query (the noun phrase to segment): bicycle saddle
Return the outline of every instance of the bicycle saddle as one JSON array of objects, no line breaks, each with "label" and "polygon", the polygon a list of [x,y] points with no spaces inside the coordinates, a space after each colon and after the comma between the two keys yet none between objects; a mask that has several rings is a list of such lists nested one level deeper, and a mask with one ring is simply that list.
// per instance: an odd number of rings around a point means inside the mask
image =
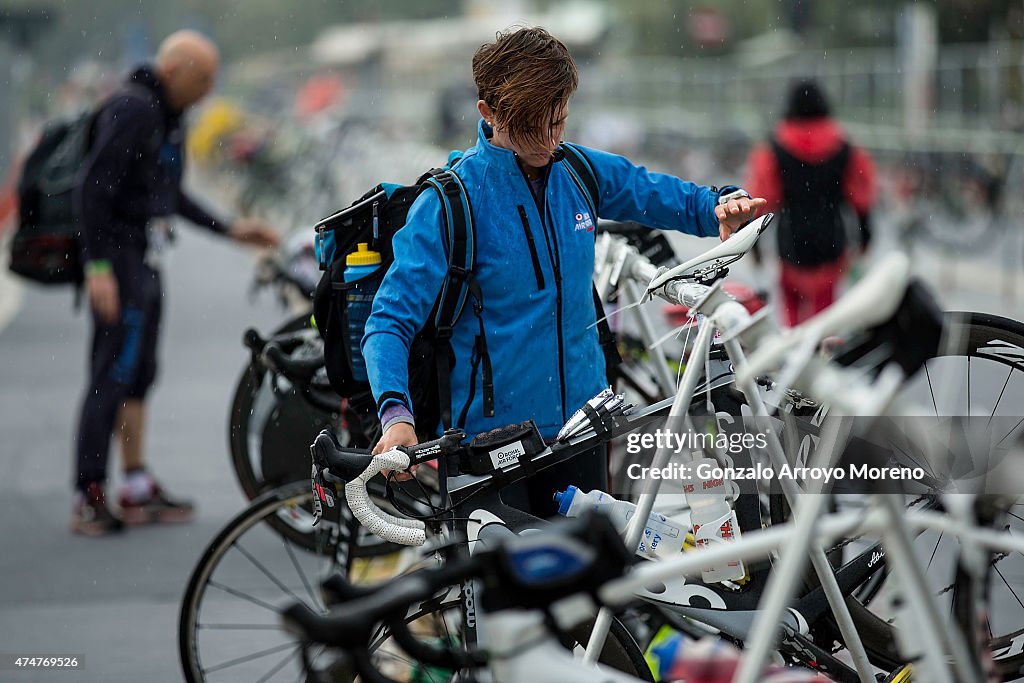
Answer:
[{"label": "bicycle saddle", "polygon": [[288,355],[282,347],[275,342],[268,342],[263,350],[263,355],[274,369],[291,381],[300,384],[306,384],[310,382],[318,370],[324,366],[324,357],[296,358]]},{"label": "bicycle saddle", "polygon": [[769,226],[775,214],[767,213],[753,221],[723,242],[702,254],[660,274],[648,285],[647,292],[649,293],[663,286],[670,281],[680,279],[702,280],[711,279],[726,267],[740,258],[750,250],[760,235]]}]

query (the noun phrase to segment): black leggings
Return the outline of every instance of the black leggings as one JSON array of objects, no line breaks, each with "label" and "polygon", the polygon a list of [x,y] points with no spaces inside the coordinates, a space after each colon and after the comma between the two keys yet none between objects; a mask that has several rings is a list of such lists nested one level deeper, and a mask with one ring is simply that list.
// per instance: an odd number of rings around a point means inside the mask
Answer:
[{"label": "black leggings", "polygon": [[76,442],[77,470],[74,485],[83,492],[91,483],[103,483],[106,479],[110,442],[120,406],[128,399],[143,399],[156,376],[156,351],[161,317],[162,293],[159,273],[145,264],[143,254],[123,249],[113,259],[112,263],[119,290],[120,304],[120,318],[115,324],[108,324],[92,314],[92,339],[89,381],[82,403]]}]

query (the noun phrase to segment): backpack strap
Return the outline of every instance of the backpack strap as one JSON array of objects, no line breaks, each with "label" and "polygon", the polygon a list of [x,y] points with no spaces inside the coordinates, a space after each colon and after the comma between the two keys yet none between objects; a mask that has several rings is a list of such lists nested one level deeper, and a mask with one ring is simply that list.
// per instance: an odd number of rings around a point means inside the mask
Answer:
[{"label": "backpack strap", "polygon": [[604,357],[606,368],[606,376],[610,384],[614,384],[613,380],[617,375],[617,369],[622,363],[622,358],[618,349],[616,336],[611,330],[604,309],[603,303],[597,288],[593,285],[592,290],[597,322],[599,341]]},{"label": "backpack strap", "polygon": [[[586,199],[591,212],[592,219],[597,223],[600,193],[595,172],[585,154],[573,144],[563,142],[564,158],[571,177]],[[617,347],[616,338],[610,327],[605,315],[602,301],[595,286],[593,294],[599,339],[606,365],[606,373],[610,381],[617,367],[623,362]]]},{"label": "backpack strap", "polygon": [[443,284],[434,321],[439,332],[449,329],[460,318],[466,302],[468,291],[464,284],[466,273],[472,273],[475,265],[475,231],[467,194],[460,179],[451,171],[431,170],[424,183],[435,190],[441,203],[444,233],[448,248],[448,275]]},{"label": "backpack strap", "polygon": [[600,193],[596,175],[591,164],[581,150],[569,143],[562,143],[562,148],[564,152],[564,160],[568,163],[567,167],[573,180],[587,199],[592,218],[596,223],[600,201]]},{"label": "backpack strap", "polygon": [[469,296],[473,299],[472,310],[478,320],[479,333],[476,339],[473,368],[473,377],[475,382],[475,369],[479,364],[483,365],[483,396],[485,417],[493,417],[495,412],[494,401],[493,376],[482,317],[483,307],[482,290],[474,275],[475,261],[475,230],[468,194],[461,180],[453,171],[435,169],[428,173],[423,184],[434,189],[441,203],[444,232],[448,247],[448,272],[438,299],[434,318],[435,334],[435,356],[442,424],[445,429],[452,428],[450,366],[450,341],[454,325],[461,316]]}]

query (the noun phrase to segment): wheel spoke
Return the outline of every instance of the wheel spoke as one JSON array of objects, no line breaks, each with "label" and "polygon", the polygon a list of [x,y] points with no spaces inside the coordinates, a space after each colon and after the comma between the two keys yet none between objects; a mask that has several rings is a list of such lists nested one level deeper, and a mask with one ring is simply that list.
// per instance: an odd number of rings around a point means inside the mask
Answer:
[{"label": "wheel spoke", "polygon": [[279,608],[271,604],[249,595],[241,591],[229,587],[216,581],[211,580],[208,582],[210,587],[216,588],[229,594],[257,605],[271,611],[276,615],[280,612]]},{"label": "wheel spoke", "polygon": [[996,447],[1002,445],[1003,442],[1021,426],[1021,424],[1024,424],[1024,417],[1022,417],[1010,431],[1004,436],[1000,440],[1000,441],[995,444]]},{"label": "wheel spoke", "polygon": [[240,544],[237,544],[233,547],[240,553],[251,563],[265,576],[273,583],[284,592],[298,602],[303,602],[295,593],[276,577],[260,562]]},{"label": "wheel spoke", "polygon": [[941,542],[942,533],[940,533],[932,552],[927,565],[926,569],[930,568],[933,562],[939,546]]},{"label": "wheel spoke", "polygon": [[273,624],[197,624],[196,627],[199,630],[229,630],[252,631],[267,631],[265,630],[282,631],[282,626]]},{"label": "wheel spoke", "polygon": [[938,477],[931,468],[930,463],[926,462],[926,466],[923,466],[905,450],[893,442],[892,447],[919,468],[928,472],[934,479],[938,479]]},{"label": "wheel spoke", "polygon": [[276,665],[268,671],[265,675],[258,679],[256,683],[265,683],[270,680],[273,676],[298,655],[301,650],[302,645],[297,645],[295,649]]},{"label": "wheel spoke", "polygon": [[1024,518],[1020,517],[1020,516],[1015,514],[1008,511],[1006,511],[1006,514],[1014,518],[1023,522],[1024,522]]},{"label": "wheel spoke", "polygon": [[207,674],[249,662],[281,652],[287,649],[296,647],[294,640],[286,643],[241,657],[231,660],[203,670]]},{"label": "wheel spoke", "polygon": [[1023,610],[1024,608],[1024,603],[999,569],[997,565],[992,565],[994,569],[1000,578],[1007,587],[1011,593]]},{"label": "wheel spoke", "polygon": [[323,611],[324,607],[318,596],[317,596],[300,565],[290,544],[286,539],[282,538],[283,544],[288,555],[314,606]]},{"label": "wheel spoke", "polygon": [[939,415],[937,407],[936,398],[934,387],[931,380],[930,374],[927,363],[925,363],[924,368],[925,374],[927,381],[932,402],[936,417],[940,416]]},{"label": "wheel spoke", "polygon": [[999,394],[999,395],[990,415],[989,420],[987,424],[990,425],[993,418],[996,412],[1007,387],[1010,379],[1015,369],[1011,366],[1006,379]]}]

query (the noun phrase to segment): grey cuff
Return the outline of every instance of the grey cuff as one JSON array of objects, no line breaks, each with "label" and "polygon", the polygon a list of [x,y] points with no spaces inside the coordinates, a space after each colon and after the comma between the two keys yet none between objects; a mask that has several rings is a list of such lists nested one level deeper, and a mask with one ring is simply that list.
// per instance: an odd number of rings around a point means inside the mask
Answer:
[{"label": "grey cuff", "polygon": [[382,434],[384,433],[392,426],[399,423],[405,423],[411,425],[415,428],[415,423],[413,417],[410,415],[402,415],[400,414],[388,420],[382,427]]}]

